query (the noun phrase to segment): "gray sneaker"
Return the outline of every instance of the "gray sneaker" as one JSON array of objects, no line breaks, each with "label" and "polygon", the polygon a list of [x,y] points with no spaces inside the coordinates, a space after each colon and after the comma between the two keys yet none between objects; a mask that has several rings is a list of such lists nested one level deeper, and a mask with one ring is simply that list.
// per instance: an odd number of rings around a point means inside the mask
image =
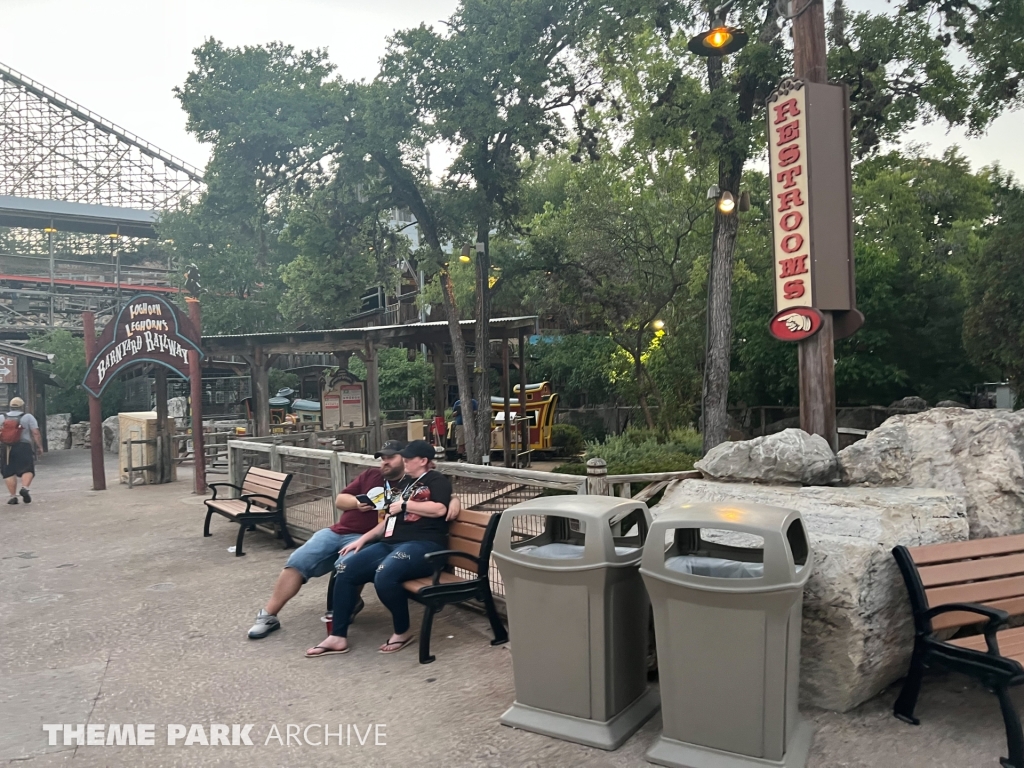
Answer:
[{"label": "gray sneaker", "polygon": [[255,624],[248,630],[248,637],[251,639],[260,639],[265,637],[272,632],[280,628],[281,624],[276,615],[267,614],[265,610],[261,609],[256,617]]}]

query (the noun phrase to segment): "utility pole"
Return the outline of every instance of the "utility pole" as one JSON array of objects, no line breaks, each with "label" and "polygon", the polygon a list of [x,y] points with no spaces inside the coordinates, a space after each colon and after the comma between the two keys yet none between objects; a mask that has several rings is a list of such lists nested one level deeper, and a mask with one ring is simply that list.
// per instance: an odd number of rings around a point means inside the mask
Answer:
[{"label": "utility pole", "polygon": [[[834,362],[834,334],[832,312],[822,310],[823,321],[820,331],[807,339],[798,342],[800,417],[800,426],[805,432],[823,436],[835,452],[838,448]],[[811,82],[827,84],[827,56],[823,0],[808,0],[807,5],[793,20],[794,68],[796,77]],[[799,0],[789,0],[791,9]]]}]

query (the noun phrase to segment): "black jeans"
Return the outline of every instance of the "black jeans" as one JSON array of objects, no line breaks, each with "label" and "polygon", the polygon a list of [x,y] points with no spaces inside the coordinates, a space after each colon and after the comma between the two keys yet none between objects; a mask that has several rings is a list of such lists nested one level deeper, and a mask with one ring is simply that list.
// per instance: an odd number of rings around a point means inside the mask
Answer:
[{"label": "black jeans", "polygon": [[409,629],[408,597],[403,582],[432,575],[434,568],[424,556],[428,553],[444,549],[440,544],[427,541],[411,541],[392,543],[381,541],[366,546],[356,553],[348,556],[338,566],[333,595],[333,621],[332,636],[346,637],[351,614],[359,598],[359,588],[364,584],[373,582],[379,598],[392,614],[395,634],[402,634]]}]

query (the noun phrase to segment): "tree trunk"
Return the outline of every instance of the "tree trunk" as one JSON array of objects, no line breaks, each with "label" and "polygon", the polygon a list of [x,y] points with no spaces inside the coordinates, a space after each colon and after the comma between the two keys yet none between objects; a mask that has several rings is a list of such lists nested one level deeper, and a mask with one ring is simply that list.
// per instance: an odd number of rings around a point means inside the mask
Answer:
[{"label": "tree trunk", "polygon": [[[703,448],[705,453],[728,438],[728,404],[732,330],[731,297],[733,271],[733,258],[738,228],[737,213],[724,214],[716,209],[713,236],[710,273],[708,283],[707,326],[706,352],[702,406],[702,420]],[[742,160],[733,159],[720,162],[720,187],[723,192],[728,190],[738,199],[740,174],[742,170]]]},{"label": "tree trunk", "polygon": [[466,422],[468,424],[474,421],[478,449],[477,453],[469,452],[467,443],[468,460],[473,463],[481,463],[482,457],[490,455],[490,438],[492,410],[490,403],[490,328],[491,304],[489,279],[490,275],[489,246],[489,221],[484,220],[478,223],[477,242],[482,244],[482,250],[475,253],[476,271],[476,335],[475,386],[479,407],[474,419]]},{"label": "tree trunk", "polygon": [[[449,273],[446,268],[442,268],[439,274],[441,285],[444,308],[448,323],[449,332],[452,343],[453,355],[460,398],[462,404],[463,422],[466,423],[465,414],[471,412],[472,392],[470,380],[468,375],[465,345],[459,320],[459,314]],[[472,429],[465,429],[467,455],[476,455],[476,438]]]},{"label": "tree trunk", "polygon": [[[728,438],[728,402],[732,331],[731,302],[734,251],[738,228],[738,211],[734,208],[730,214],[723,214],[716,205],[709,276],[706,326],[707,330],[704,381],[702,397],[702,422],[703,448],[705,453]],[[733,153],[719,159],[719,187],[722,193],[729,191],[738,201],[740,183],[745,157]],[[709,89],[713,92],[724,85],[721,57],[707,57]]]}]

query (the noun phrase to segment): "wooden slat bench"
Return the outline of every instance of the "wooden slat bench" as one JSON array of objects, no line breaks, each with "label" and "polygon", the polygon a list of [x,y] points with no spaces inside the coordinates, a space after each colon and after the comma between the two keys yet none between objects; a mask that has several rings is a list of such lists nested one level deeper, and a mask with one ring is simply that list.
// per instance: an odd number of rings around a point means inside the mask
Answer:
[{"label": "wooden slat bench", "polygon": [[[207,511],[204,528],[204,536],[209,537],[211,517],[215,512],[241,525],[236,539],[235,556],[243,556],[243,541],[245,530],[254,530],[256,523],[272,523],[278,526],[278,537],[283,539],[285,548],[290,548],[295,546],[286,525],[285,514],[285,495],[293,475],[252,467],[246,473],[241,487],[228,483],[218,482],[209,485],[214,494],[212,498],[205,500]],[[218,490],[222,486],[238,492],[237,498],[218,498]]]},{"label": "wooden slat bench", "polygon": [[[1024,535],[1011,536],[910,548],[897,546],[892,551],[907,586],[915,625],[915,641],[910,670],[894,708],[894,716],[909,723],[918,724],[914,711],[921,686],[924,669],[935,664],[976,678],[997,694],[1006,730],[1009,756],[999,761],[1005,768],[1024,768],[1024,731],[1007,689],[1024,681],[1024,627],[1005,628],[1010,616],[1024,616]],[[976,624],[982,633],[946,640],[936,637],[938,631],[971,627]]]},{"label": "wooden slat bench", "polygon": [[[491,646],[508,642],[508,633],[496,609],[489,582],[489,562],[500,513],[493,514],[463,509],[449,525],[448,549],[427,554],[426,558],[434,563],[435,571],[433,576],[404,582],[404,586],[413,600],[425,607],[420,635],[419,660],[422,665],[432,662],[435,657],[430,654],[430,639],[434,615],[446,606],[474,599],[483,602],[494,636]],[[455,567],[470,572],[470,576],[455,573]]]}]

